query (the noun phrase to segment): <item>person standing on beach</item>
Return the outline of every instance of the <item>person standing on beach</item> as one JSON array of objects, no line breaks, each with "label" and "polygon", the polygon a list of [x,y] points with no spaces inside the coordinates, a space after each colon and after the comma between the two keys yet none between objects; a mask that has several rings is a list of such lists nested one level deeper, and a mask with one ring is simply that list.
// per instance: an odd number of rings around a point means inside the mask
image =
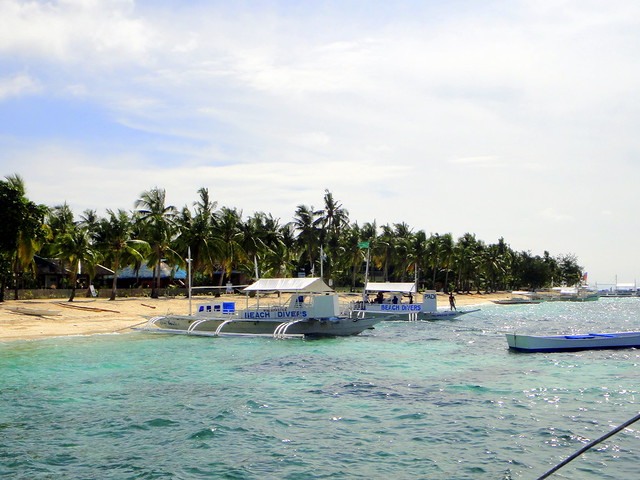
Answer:
[{"label": "person standing on beach", "polygon": [[451,292],[449,296],[450,310],[457,310],[455,303],[455,299],[453,293]]}]

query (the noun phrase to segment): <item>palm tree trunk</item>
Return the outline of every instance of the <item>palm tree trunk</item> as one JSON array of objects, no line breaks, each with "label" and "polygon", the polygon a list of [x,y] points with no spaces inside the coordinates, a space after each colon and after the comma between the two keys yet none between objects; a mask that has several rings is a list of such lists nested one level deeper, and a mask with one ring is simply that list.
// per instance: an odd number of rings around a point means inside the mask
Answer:
[{"label": "palm tree trunk", "polygon": [[14,300],[18,300],[19,296],[18,289],[18,277],[19,279],[18,269],[19,261],[18,257],[18,253],[16,250],[16,252],[13,269],[14,279]]},{"label": "palm tree trunk", "polygon": [[151,298],[159,298],[159,292],[158,292],[160,281],[160,261],[159,259],[154,269],[154,275],[153,279],[152,286]]},{"label": "palm tree trunk", "polygon": [[76,273],[72,273],[70,278],[71,284],[71,293],[68,302],[73,302],[74,298],[75,298],[76,286],[77,277]]},{"label": "palm tree trunk", "polygon": [[436,277],[439,261],[439,256],[440,255],[436,254],[433,266],[432,286],[435,290],[436,279]]},{"label": "palm tree trunk", "polygon": [[356,277],[357,259],[358,260],[357,258],[356,260],[352,266],[352,276],[351,287],[351,291],[352,293],[355,289]]},{"label": "palm tree trunk", "polygon": [[115,300],[117,293],[117,283],[118,273],[119,263],[117,259],[116,260],[115,258],[113,268],[114,266],[114,274],[112,283],[112,287],[111,294],[109,300],[111,301]]}]

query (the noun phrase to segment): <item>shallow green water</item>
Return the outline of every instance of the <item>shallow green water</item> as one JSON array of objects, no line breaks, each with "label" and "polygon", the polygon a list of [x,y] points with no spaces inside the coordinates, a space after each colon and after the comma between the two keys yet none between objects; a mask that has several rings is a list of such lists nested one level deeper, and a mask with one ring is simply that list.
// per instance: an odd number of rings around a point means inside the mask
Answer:
[{"label": "shallow green water", "polygon": [[[545,354],[521,354],[509,352],[503,332],[515,329],[519,333],[567,333],[639,330],[640,299],[604,299],[597,302],[484,307],[481,312],[453,321],[418,323],[390,322],[357,337],[306,341],[257,338],[203,338],[134,334],[67,338],[0,344],[0,475],[14,479],[66,478],[139,479],[422,479],[535,479],[575,451],[638,413],[636,403],[640,357],[636,349]],[[640,437],[629,429],[563,467],[553,478],[607,479],[636,478]]]}]

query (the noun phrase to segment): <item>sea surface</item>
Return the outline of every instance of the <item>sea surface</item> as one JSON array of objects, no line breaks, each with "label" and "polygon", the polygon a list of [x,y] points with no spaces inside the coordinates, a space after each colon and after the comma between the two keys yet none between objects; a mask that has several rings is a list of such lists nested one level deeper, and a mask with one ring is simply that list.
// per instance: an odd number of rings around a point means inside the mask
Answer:
[{"label": "sea surface", "polygon": [[[216,338],[153,335],[145,332],[0,343],[0,477],[10,479],[411,479],[535,479],[581,448],[639,413],[640,351],[634,349],[544,354],[513,353],[507,347],[504,332],[539,334],[604,332],[640,330],[640,297],[581,303],[560,302],[514,306],[483,305],[481,311],[452,321],[422,322],[387,322],[356,337],[317,340],[226,337]],[[640,422],[586,452],[553,475],[553,479],[637,479],[640,460]]]}]

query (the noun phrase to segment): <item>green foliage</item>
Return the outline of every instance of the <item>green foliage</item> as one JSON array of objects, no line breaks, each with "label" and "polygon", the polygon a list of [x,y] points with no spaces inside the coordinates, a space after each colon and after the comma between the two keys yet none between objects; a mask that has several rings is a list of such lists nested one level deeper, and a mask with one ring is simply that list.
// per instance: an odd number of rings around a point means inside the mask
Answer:
[{"label": "green foliage", "polygon": [[74,300],[77,283],[77,277],[81,263],[83,268],[91,273],[97,262],[98,258],[98,253],[93,245],[88,231],[80,225],[74,223],[74,226],[57,237],[53,250],[56,257],[64,261],[68,267],[69,271],[71,294],[69,300],[70,302]]},{"label": "green foliage", "polygon": [[43,227],[44,219],[47,210],[45,206],[36,204],[26,199],[23,181],[18,175],[6,177],[6,181],[0,181],[0,212],[2,212],[2,220],[0,224],[0,301],[4,301],[4,289],[10,282],[13,275],[30,264],[36,251],[46,235],[46,231]]},{"label": "green foliage", "polygon": [[[41,245],[43,254],[63,259],[73,273],[78,265],[90,266],[100,261],[116,271],[126,266],[138,267],[146,262],[156,273],[151,296],[158,296],[160,263],[186,268],[189,249],[192,257],[191,266],[195,285],[212,285],[214,277],[221,286],[235,270],[253,278],[257,263],[260,276],[294,276],[300,271],[333,280],[335,287],[355,289],[367,280],[365,268],[368,257],[370,268],[368,279],[379,281],[418,281],[420,288],[469,292],[549,287],[562,284],[571,285],[581,281],[582,269],[574,255],[551,256],[546,250],[543,256],[513,251],[502,237],[495,243],[486,243],[469,232],[456,239],[449,233],[428,235],[422,230],[415,231],[404,222],[378,226],[375,221],[360,225],[350,222],[348,212],[329,190],[325,190],[321,209],[298,204],[291,222],[283,223],[269,213],[257,212],[245,219],[240,209],[217,205],[205,187],[198,190],[199,200],[179,210],[166,204],[166,191],[157,187],[142,193],[135,203],[133,212],[107,210],[107,216],[102,219],[94,210],[86,210],[76,223],[69,205],[63,204],[52,208],[43,227],[46,208],[29,202],[24,196],[24,187],[19,179],[10,179],[0,183],[0,205],[7,218],[0,226],[0,277],[5,283],[10,277],[17,258],[30,260]],[[71,274],[70,285],[75,287],[75,278]],[[111,298],[115,298],[115,278]]]}]

